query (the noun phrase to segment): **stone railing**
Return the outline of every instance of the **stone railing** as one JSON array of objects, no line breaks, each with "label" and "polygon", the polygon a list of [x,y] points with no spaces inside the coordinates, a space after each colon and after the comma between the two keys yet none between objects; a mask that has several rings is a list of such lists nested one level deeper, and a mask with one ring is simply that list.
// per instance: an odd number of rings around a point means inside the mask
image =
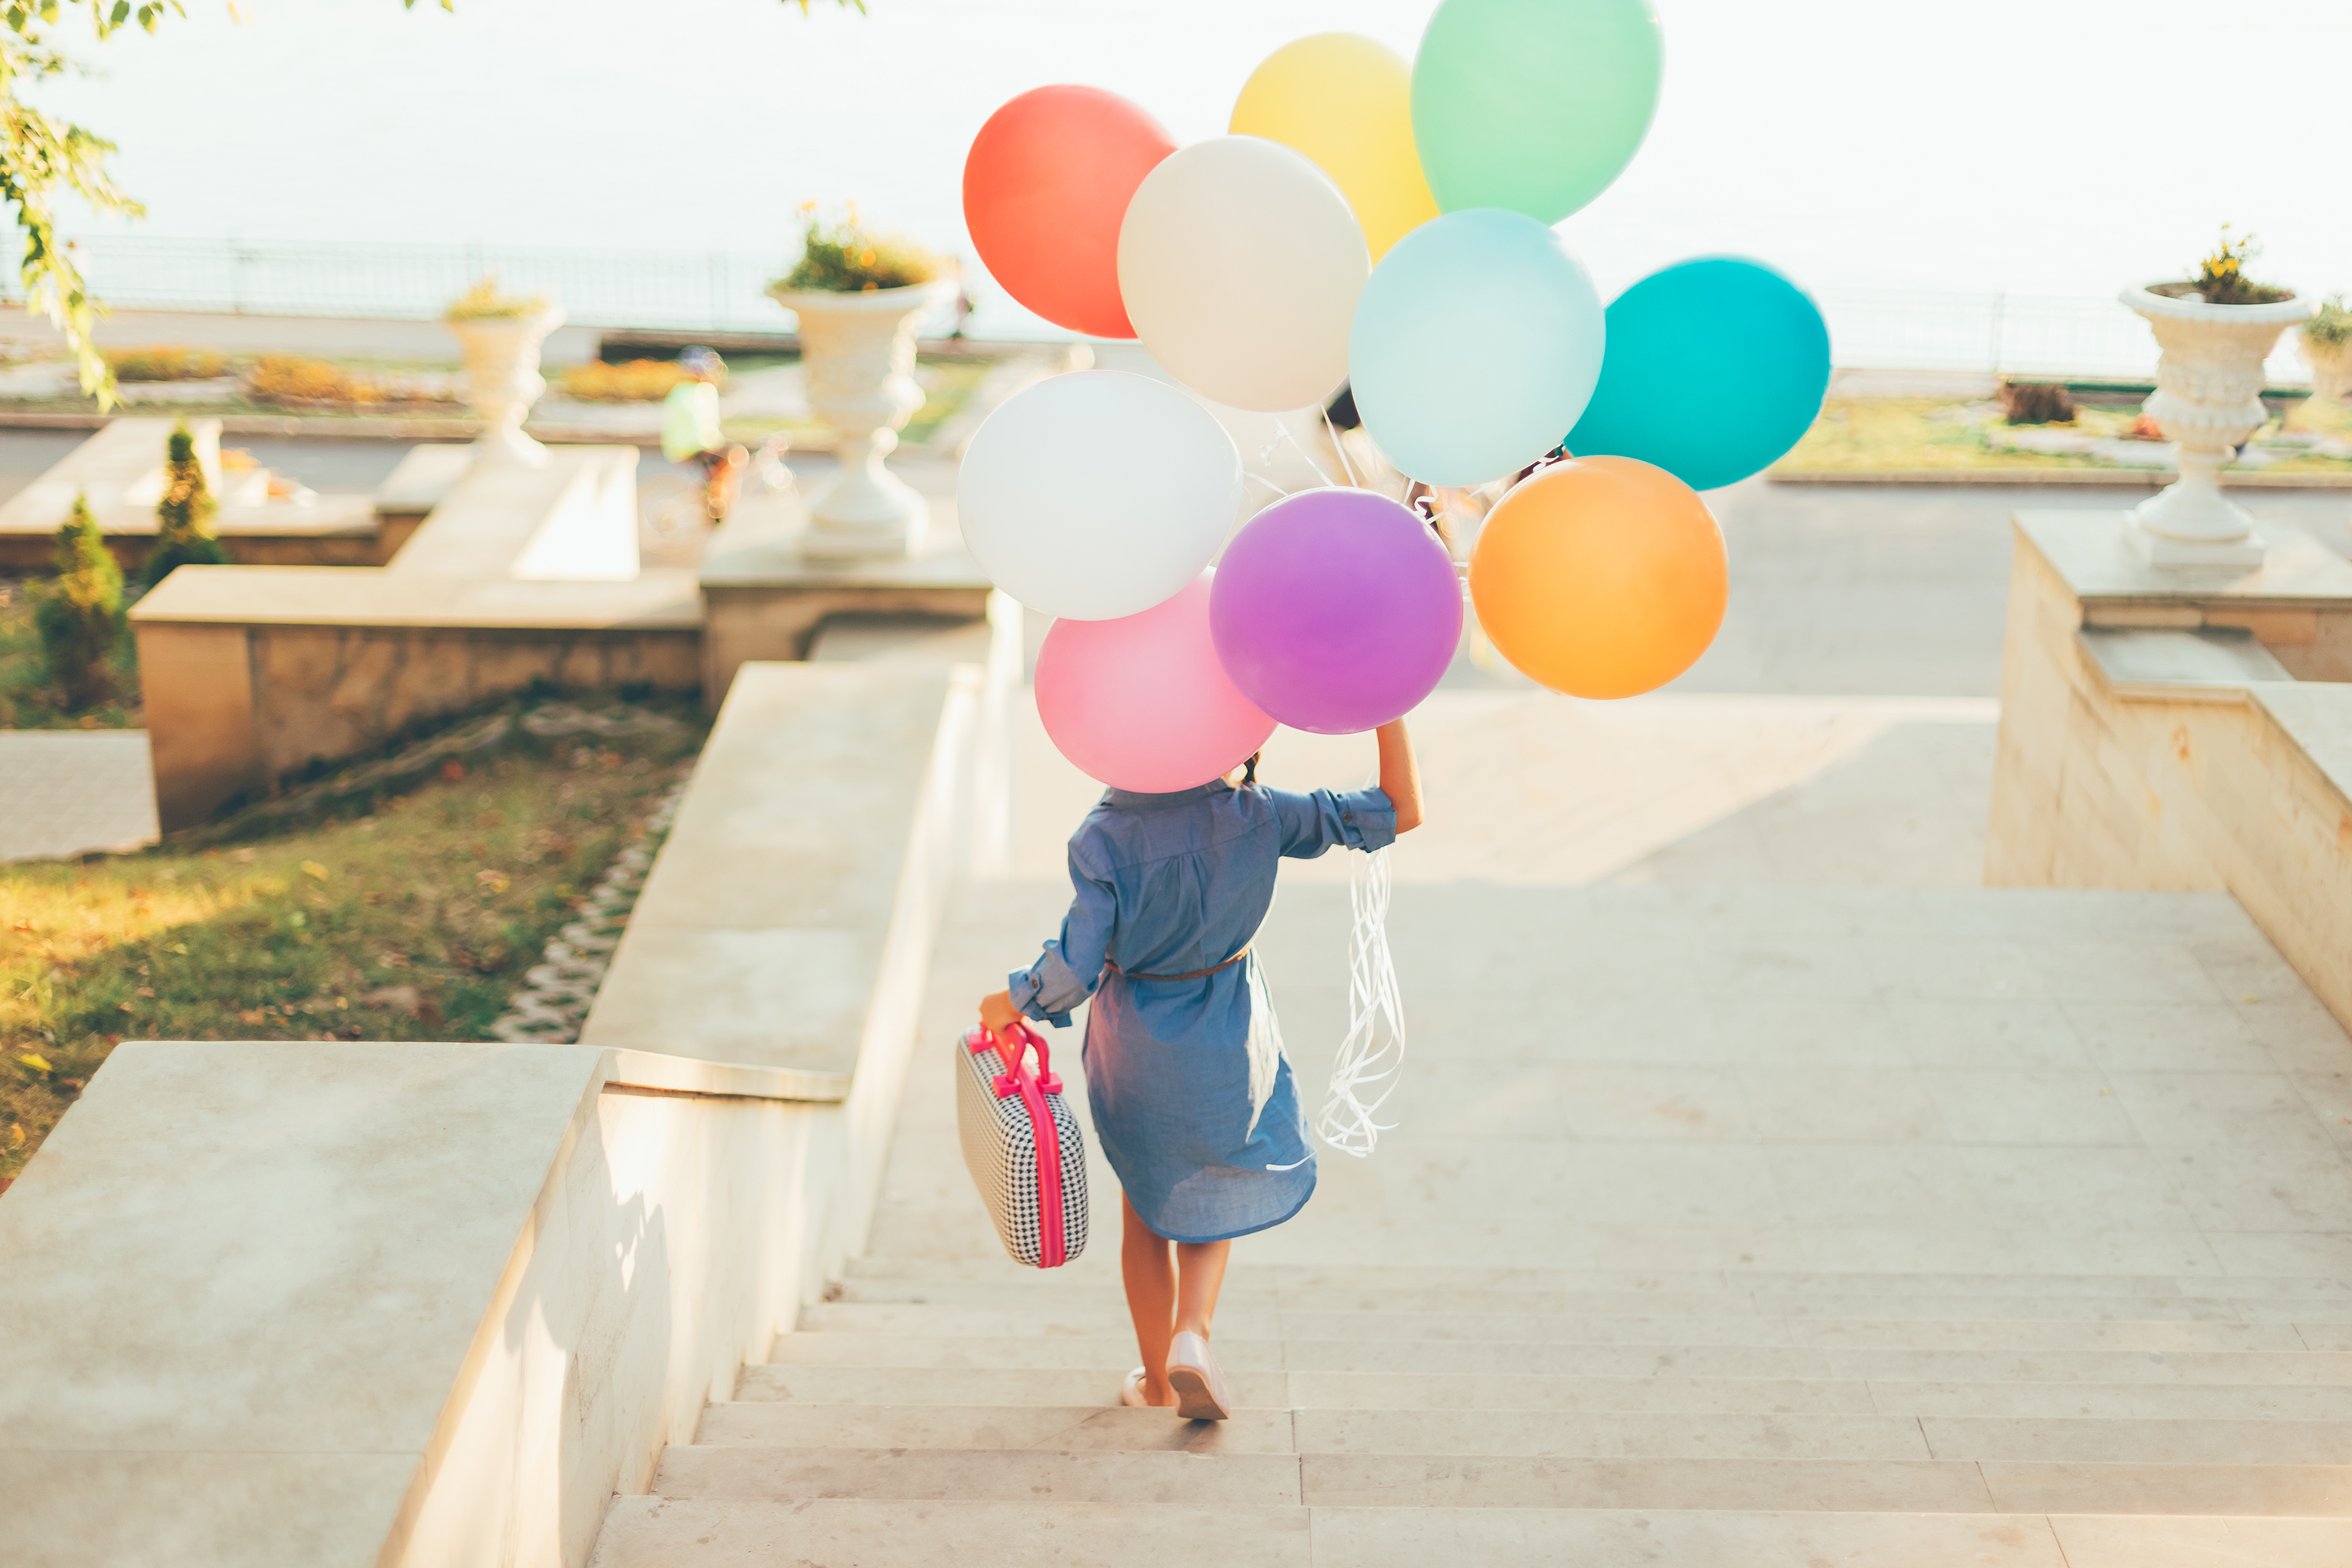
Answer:
[{"label": "stone railing", "polygon": [[2352,1022],[2352,565],[2304,535],[2265,521],[2271,561],[2260,571],[2210,573],[2147,567],[2125,549],[2120,512],[2036,512],[2018,517],[1986,879],[1994,885],[2230,891],[2340,1023]]},{"label": "stone railing", "polygon": [[862,1241],[876,1194],[945,888],[972,826],[964,819],[985,688],[980,670],[916,663],[746,667],[739,675],[581,1045],[126,1042],[0,1204],[0,1486],[9,1567],[275,1563],[580,1567],[613,1495],[645,1489],[665,1442],[679,1439]]}]

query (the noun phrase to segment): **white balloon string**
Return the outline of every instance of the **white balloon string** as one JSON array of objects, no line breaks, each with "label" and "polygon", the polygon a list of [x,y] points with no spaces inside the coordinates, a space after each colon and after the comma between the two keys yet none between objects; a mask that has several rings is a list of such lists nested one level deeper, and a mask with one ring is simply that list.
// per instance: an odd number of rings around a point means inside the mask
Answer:
[{"label": "white balloon string", "polygon": [[1350,1028],[1335,1058],[1326,1101],[1317,1124],[1317,1133],[1334,1150],[1360,1159],[1372,1153],[1380,1133],[1396,1125],[1378,1123],[1374,1116],[1396,1089],[1407,1047],[1401,998],[1384,928],[1391,888],[1386,847],[1360,858],[1350,857]]},{"label": "white balloon string", "polygon": [[1346,451],[1341,436],[1327,406],[1322,409],[1322,418],[1330,436],[1332,446],[1347,475],[1350,487],[1362,488],[1362,482],[1356,473]]},{"label": "white balloon string", "polygon": [[1325,473],[1314,457],[1298,439],[1288,425],[1287,416],[1276,416],[1277,426],[1283,438],[1287,439],[1325,487],[1331,487],[1334,483]]},{"label": "white balloon string", "polygon": [[1286,489],[1265,476],[1245,468],[1244,477],[1256,479],[1275,490],[1277,495],[1286,499],[1293,493]]}]

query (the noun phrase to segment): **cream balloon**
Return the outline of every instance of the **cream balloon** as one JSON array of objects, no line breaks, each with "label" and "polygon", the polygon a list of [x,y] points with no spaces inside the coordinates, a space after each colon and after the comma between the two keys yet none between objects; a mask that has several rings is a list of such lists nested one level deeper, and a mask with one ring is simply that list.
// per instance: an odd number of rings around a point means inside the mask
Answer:
[{"label": "cream balloon", "polygon": [[1086,370],[1052,376],[1021,392],[991,414],[975,434],[960,468],[958,514],[967,547],[996,584],[1029,608],[1066,620],[1106,620],[1139,614],[1183,589],[1205,568],[1227,535],[1242,499],[1242,468],[1235,443],[1211,414],[1176,387],[1139,374]]},{"label": "cream balloon", "polygon": [[1370,268],[1367,241],[1345,195],[1313,161],[1287,146],[1255,136],[1225,136],[1182,148],[1147,174],[1129,204],[1118,238],[1118,276],[1123,301],[1139,338],[1161,366],[1199,395],[1229,406],[1270,413],[1327,402],[1347,379],[1349,324]]}]

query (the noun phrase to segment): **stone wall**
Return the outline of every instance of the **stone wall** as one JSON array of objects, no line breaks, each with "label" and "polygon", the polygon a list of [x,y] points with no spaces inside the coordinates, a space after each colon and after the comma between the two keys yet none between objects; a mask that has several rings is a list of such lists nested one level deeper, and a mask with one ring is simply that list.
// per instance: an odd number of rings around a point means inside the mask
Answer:
[{"label": "stone wall", "polygon": [[[648,901],[705,900],[730,922],[715,941],[651,951],[631,932],[605,984],[628,1004],[582,1045],[132,1041],[119,1047],[0,1205],[0,1543],[7,1568],[215,1568],[267,1563],[384,1568],[583,1568],[612,1497],[646,1489],[665,1443],[689,1440],[699,1415],[862,1244],[886,1156],[945,889],[964,841],[982,679],[975,668],[750,666],[742,672],[648,884]],[[815,980],[805,966],[738,964],[745,942],[813,923],[812,898],[847,880],[872,882],[874,896],[842,901],[826,990],[863,999],[824,1037],[837,1071],[723,1059],[803,1015]],[[778,806],[779,769],[802,755],[844,786]],[[672,1054],[630,1049],[631,1020]],[[709,997],[743,1013],[721,1034]]]},{"label": "stone wall", "polygon": [[2295,660],[2315,668],[2320,629],[2337,617],[2315,610],[2199,605],[2189,584],[2179,605],[2145,604],[2130,614],[2108,605],[2090,626],[2076,588],[2023,528],[2015,546],[1986,880],[1999,886],[2229,890],[2342,1024],[2352,1026],[2352,685],[2294,680]]},{"label": "stone wall", "polygon": [[[428,721],[450,717],[539,685],[572,692],[627,689],[691,695],[702,683],[701,603],[690,571],[638,568],[634,476],[638,456],[632,447],[563,447],[542,468],[488,467],[436,478],[447,492],[386,568],[191,566],[176,572],[132,610],[161,826],[166,832],[201,821],[240,799],[265,795],[313,764],[368,753]],[[411,457],[439,460],[463,449],[425,447]]]}]

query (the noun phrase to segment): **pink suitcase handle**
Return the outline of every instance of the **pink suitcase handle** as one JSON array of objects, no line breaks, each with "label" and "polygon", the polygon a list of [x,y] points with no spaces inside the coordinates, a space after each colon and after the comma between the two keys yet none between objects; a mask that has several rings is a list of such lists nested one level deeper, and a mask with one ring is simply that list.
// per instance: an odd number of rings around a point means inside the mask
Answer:
[{"label": "pink suitcase handle", "polygon": [[992,1046],[1005,1061],[1007,1072],[997,1077],[994,1087],[1000,1099],[1019,1092],[1018,1076],[1022,1070],[1022,1046],[1033,1047],[1038,1057],[1037,1082],[1043,1093],[1062,1093],[1063,1084],[1051,1068],[1049,1049],[1045,1038],[1017,1020],[1012,1026],[1012,1039],[1001,1041],[994,1039],[983,1026],[974,1032],[978,1041],[971,1047],[975,1054]]},{"label": "pink suitcase handle", "polygon": [[[1048,1048],[1044,1038],[1019,1021],[1013,1023],[1010,1040],[997,1041],[984,1026],[970,1032],[965,1042],[973,1056],[994,1047],[1009,1069],[993,1077],[993,1089],[1000,1100],[1018,1095],[1029,1115],[1037,1158],[1041,1226],[1039,1267],[1060,1268],[1066,1260],[1061,1173],[1062,1152],[1059,1131],[1044,1096],[1062,1093],[1062,1081],[1051,1070]],[[1030,1074],[1024,1059],[1024,1045],[1034,1047],[1038,1058],[1038,1072]]]}]

